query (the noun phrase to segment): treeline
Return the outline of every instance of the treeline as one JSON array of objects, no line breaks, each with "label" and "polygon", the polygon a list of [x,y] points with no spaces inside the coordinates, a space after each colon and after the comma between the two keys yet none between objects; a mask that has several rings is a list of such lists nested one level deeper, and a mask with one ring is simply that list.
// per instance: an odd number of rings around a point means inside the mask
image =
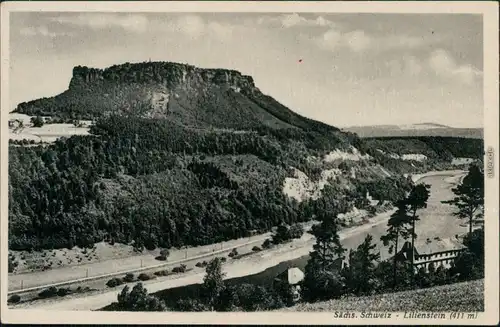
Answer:
[{"label": "treeline", "polygon": [[454,158],[470,158],[482,160],[484,153],[484,141],[480,139],[453,137],[421,136],[423,137],[397,137],[369,138],[363,139],[363,143],[365,151],[377,158],[383,159],[385,156],[377,150],[381,150],[389,154],[391,153],[400,155],[405,154],[422,154],[433,160],[450,161]]}]

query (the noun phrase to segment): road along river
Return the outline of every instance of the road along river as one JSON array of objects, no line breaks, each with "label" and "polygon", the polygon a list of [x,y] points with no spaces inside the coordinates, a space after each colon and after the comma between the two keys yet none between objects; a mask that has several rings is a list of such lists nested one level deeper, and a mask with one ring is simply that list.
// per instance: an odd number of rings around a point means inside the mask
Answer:
[{"label": "road along river", "polygon": [[[446,171],[444,172],[433,172],[426,176],[420,176],[419,183],[423,182],[431,185],[431,192],[427,207],[419,212],[420,220],[416,225],[416,231],[419,239],[433,238],[437,236],[444,238],[453,237],[458,234],[463,234],[467,232],[467,226],[460,226],[460,221],[452,215],[453,207],[440,203],[454,196],[450,189],[465,175],[464,171]],[[276,276],[275,271],[281,271],[292,265],[302,267],[307,261],[307,257],[314,243],[312,235],[306,233],[300,240],[264,252],[258,253],[242,259],[231,261],[224,265],[227,279],[237,278],[245,276],[255,281]],[[98,310],[115,301],[122,287],[112,291],[106,290],[97,294],[91,294],[87,296],[73,297],[43,301],[36,301],[16,306],[16,308],[28,308],[50,310]],[[392,212],[387,212],[371,219],[370,223],[341,231],[339,235],[345,248],[355,248],[363,241],[367,234],[371,234],[376,242],[382,258],[387,258],[388,252],[379,240],[386,231],[386,222]],[[151,294],[165,290],[203,282],[204,271],[194,270],[177,278],[157,279],[143,283]]]}]

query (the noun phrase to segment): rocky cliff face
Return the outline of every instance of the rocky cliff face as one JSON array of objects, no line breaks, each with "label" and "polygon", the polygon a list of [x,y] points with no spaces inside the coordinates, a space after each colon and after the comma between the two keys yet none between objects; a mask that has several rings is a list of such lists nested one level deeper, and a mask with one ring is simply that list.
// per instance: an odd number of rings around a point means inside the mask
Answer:
[{"label": "rocky cliff face", "polygon": [[205,85],[214,85],[226,87],[242,92],[251,94],[258,91],[251,76],[244,75],[237,71],[224,69],[205,69],[185,64],[166,62],[144,62],[146,63],[116,65],[105,69],[99,69],[82,66],[78,66],[73,69],[73,75],[69,87],[71,89],[83,88],[104,83],[132,83],[149,85],[155,83],[170,89],[181,88],[193,88]]}]

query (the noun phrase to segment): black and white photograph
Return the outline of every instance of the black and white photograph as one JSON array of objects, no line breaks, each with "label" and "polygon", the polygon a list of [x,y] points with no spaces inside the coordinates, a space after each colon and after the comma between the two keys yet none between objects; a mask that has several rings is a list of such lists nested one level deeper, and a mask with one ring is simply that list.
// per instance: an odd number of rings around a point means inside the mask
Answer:
[{"label": "black and white photograph", "polygon": [[128,322],[204,322],[203,313],[217,323],[260,321],[267,324],[319,323],[448,324],[498,323],[498,30],[497,3],[413,4],[415,9],[397,2],[383,4],[342,4],[203,2],[112,3],[90,1],[77,3],[2,3],[2,309],[2,321],[49,321]]}]

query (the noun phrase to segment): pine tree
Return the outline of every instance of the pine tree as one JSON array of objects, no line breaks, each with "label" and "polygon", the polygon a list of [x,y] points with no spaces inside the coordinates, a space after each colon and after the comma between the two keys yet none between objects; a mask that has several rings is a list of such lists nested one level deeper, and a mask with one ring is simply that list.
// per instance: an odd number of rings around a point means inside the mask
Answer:
[{"label": "pine tree", "polygon": [[381,241],[383,242],[384,246],[389,246],[389,253],[394,254],[393,261],[393,288],[395,288],[397,284],[397,258],[399,238],[401,237],[405,240],[409,238],[411,233],[409,227],[411,223],[411,218],[408,214],[408,206],[404,200],[399,200],[396,204],[397,209],[391,216],[387,224],[388,228],[387,233],[381,237]]},{"label": "pine tree", "polygon": [[469,169],[468,173],[457,187],[452,189],[452,191],[456,196],[451,200],[441,202],[443,203],[455,206],[458,210],[453,214],[461,219],[469,219],[469,235],[473,234],[472,233],[473,219],[482,215],[481,209],[484,207],[484,175],[480,168],[473,164]]},{"label": "pine tree", "polygon": [[380,253],[374,249],[376,249],[376,245],[372,243],[373,239],[372,235],[368,234],[365,239],[350,256],[349,265],[351,275],[350,278],[352,285],[347,285],[354,294],[361,295],[361,294],[366,295],[377,289],[378,285],[377,284],[376,267],[377,263],[380,259]]},{"label": "pine tree", "polygon": [[[337,211],[335,207],[329,214],[323,216],[320,224],[312,226],[311,233],[315,236],[316,241],[305,269],[305,274],[303,283],[302,294],[305,299],[312,301],[319,299],[326,299],[334,297],[342,293],[344,286],[344,282],[340,273],[342,262],[344,258],[345,248],[341,245],[338,233]],[[341,263],[337,267],[336,263]]]},{"label": "pine tree", "polygon": [[408,206],[409,211],[411,219],[410,218],[411,224],[411,261],[412,277],[414,274],[413,270],[414,268],[414,261],[415,257],[414,253],[415,245],[415,240],[417,236],[415,232],[415,223],[420,219],[417,215],[417,210],[422,209],[427,207],[427,202],[429,198],[430,192],[430,185],[424,184],[419,184],[413,187],[405,201]]}]

